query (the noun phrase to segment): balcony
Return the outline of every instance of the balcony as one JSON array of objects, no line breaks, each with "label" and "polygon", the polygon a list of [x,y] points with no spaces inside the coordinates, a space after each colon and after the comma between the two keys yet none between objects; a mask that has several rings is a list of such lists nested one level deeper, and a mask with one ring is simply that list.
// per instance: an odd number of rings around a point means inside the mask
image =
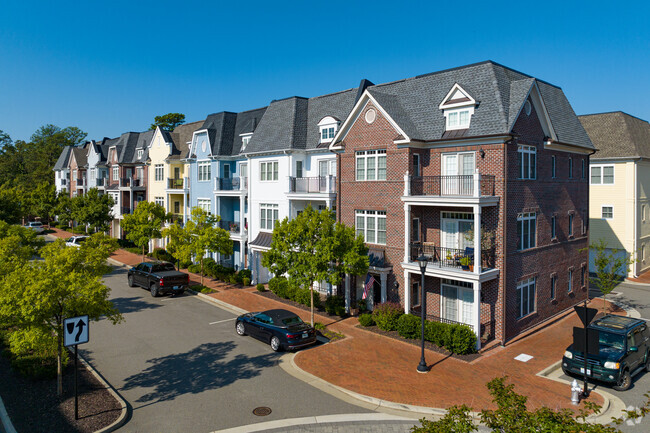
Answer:
[{"label": "balcony", "polygon": [[336,176],[319,176],[317,177],[290,177],[290,186],[289,193],[327,193],[332,194],[336,193]]},{"label": "balcony", "polygon": [[185,226],[184,225],[184,216],[180,214],[173,214],[172,213],[171,218],[168,222],[169,225],[173,224],[177,224],[181,227]]},{"label": "balcony", "polygon": [[133,211],[132,208],[128,207],[121,207],[121,215],[125,215],[132,214]]},{"label": "balcony", "polygon": [[107,183],[107,182],[106,178],[97,178],[96,181],[96,186],[99,188],[104,188]]},{"label": "balcony", "polygon": [[[427,262],[435,267],[453,269],[468,273],[473,272],[474,262],[474,248],[457,249],[438,246],[430,243],[422,242],[412,242],[410,245],[410,251],[409,258],[411,262],[417,262],[417,258],[422,254],[427,258]],[[481,266],[482,270],[495,269],[496,257],[495,248],[481,251]]]},{"label": "balcony", "polygon": [[410,186],[410,190],[408,195],[419,196],[464,196],[469,197],[494,196],[495,192],[495,176],[489,175],[471,174],[473,175],[454,175],[432,176],[410,176],[409,180]]},{"label": "balcony", "polygon": [[67,184],[67,179],[63,178],[64,179],[60,179],[61,185],[62,186],[66,186]]},{"label": "balcony", "polygon": [[227,221],[221,220],[218,222],[218,226],[223,229],[236,234],[240,233],[240,224],[239,222],[231,221]]},{"label": "balcony", "polygon": [[127,178],[120,178],[120,182],[119,184],[120,188],[133,188],[144,187],[143,179],[137,178],[131,178],[125,177]]},{"label": "balcony", "polygon": [[76,186],[79,187],[83,187],[84,185],[85,179],[83,178],[77,178],[76,181]]},{"label": "balcony", "polygon": [[247,191],[248,187],[248,177],[233,177],[229,178],[215,178],[214,191]]}]

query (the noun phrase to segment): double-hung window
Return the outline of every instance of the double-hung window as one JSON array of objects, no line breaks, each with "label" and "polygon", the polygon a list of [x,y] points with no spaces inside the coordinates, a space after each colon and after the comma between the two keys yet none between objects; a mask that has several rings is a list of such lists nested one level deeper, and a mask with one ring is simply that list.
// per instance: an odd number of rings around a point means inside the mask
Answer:
[{"label": "double-hung window", "polygon": [[386,211],[374,211],[356,210],[356,231],[357,235],[361,234],[363,236],[366,243],[386,245]]},{"label": "double-hung window", "polygon": [[518,148],[520,168],[520,179],[536,179],[536,146],[519,145]]},{"label": "double-hung window", "polygon": [[211,162],[209,161],[203,161],[198,163],[198,181],[201,182],[205,182],[210,181],[211,175]]},{"label": "double-hung window", "polygon": [[591,185],[602,184],[614,184],[614,165],[599,165],[597,166],[591,166]]},{"label": "double-hung window", "polygon": [[119,167],[117,166],[113,166],[112,169],[112,177],[113,181],[117,181],[119,176]]},{"label": "double-hung window", "polygon": [[568,235],[569,237],[573,236],[574,214],[569,214],[569,218]]},{"label": "double-hung window", "polygon": [[571,268],[568,272],[568,293],[571,293],[573,289],[573,271]]},{"label": "double-hung window", "polygon": [[268,162],[260,162],[260,181],[278,181],[278,161],[270,161]]},{"label": "double-hung window", "polygon": [[199,207],[208,213],[211,213],[211,199],[197,199],[197,206]]},{"label": "double-hung window", "polygon": [[555,239],[556,237],[556,216],[552,216],[551,219],[551,239]]},{"label": "double-hung window", "polygon": [[535,312],[536,281],[534,277],[519,282],[517,286],[517,296],[518,318],[523,317]]},{"label": "double-hung window", "polygon": [[356,152],[356,180],[363,181],[386,180],[386,150],[371,150],[369,151],[364,151]]},{"label": "double-hung window", "polygon": [[536,246],[536,212],[527,212],[518,214],[517,221],[517,239],[518,243],[517,248],[521,250],[532,248]]},{"label": "double-hung window", "polygon": [[164,165],[162,164],[155,164],[154,167],[155,181],[163,181],[164,177]]},{"label": "double-hung window", "polygon": [[275,225],[279,218],[279,212],[277,204],[260,204],[260,227],[262,230],[273,231]]}]

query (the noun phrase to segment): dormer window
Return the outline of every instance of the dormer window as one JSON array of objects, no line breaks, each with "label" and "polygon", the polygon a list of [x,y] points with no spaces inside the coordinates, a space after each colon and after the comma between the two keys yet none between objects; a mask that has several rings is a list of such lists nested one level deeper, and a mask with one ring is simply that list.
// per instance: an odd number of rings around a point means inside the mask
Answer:
[{"label": "dormer window", "polygon": [[446,130],[456,130],[469,128],[472,114],[473,115],[476,102],[460,85],[455,84],[443,100],[439,107],[443,111],[446,121]]},{"label": "dormer window", "polygon": [[137,153],[137,157],[138,159],[142,159],[143,153],[143,149],[139,149]]},{"label": "dormer window", "polygon": [[338,129],[340,122],[339,120],[331,116],[327,116],[318,123],[319,131],[319,143],[326,143],[331,142],[335,135]]},{"label": "dormer window", "polygon": [[242,138],[242,142],[241,151],[244,151],[249,143],[251,139],[253,134],[251,133],[247,133],[245,134],[240,134],[240,135]]}]

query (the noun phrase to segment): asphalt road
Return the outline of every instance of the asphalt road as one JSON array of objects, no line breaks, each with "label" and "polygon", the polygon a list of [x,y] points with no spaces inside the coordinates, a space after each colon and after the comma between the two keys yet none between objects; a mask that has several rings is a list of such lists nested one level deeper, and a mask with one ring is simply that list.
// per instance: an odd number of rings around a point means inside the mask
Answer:
[{"label": "asphalt road", "polygon": [[[234,314],[216,307],[190,295],[154,298],[144,289],[127,287],[125,270],[118,269],[105,277],[105,281],[112,290],[111,298],[126,320],[117,326],[104,319],[90,324],[90,342],[80,347],[80,351],[132,406],[132,417],[120,431],[131,432],[207,432],[267,421],[323,415],[367,413],[372,411],[342,401],[291,376],[278,366],[279,354],[274,353],[268,345],[248,337],[238,337],[234,331]],[[253,409],[261,406],[272,408],[271,414],[263,417],[254,416]]]}]

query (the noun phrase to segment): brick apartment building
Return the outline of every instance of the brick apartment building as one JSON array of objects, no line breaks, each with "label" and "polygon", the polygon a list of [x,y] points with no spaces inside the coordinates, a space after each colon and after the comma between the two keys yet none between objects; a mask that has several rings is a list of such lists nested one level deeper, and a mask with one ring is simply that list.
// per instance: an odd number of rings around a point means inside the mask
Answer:
[{"label": "brick apartment building", "polygon": [[[427,315],[445,321],[470,324],[482,341],[494,340],[504,343],[524,331],[566,310],[587,297],[587,267],[588,225],[589,191],[587,171],[594,148],[561,88],[489,61],[367,88],[339,129],[329,148],[337,154],[337,219],[364,235],[370,249],[371,270],[376,282],[370,294],[373,303],[388,301],[399,302],[407,312],[419,311],[421,272],[416,258],[423,254],[427,259],[425,286]],[[350,283],[352,297],[361,298],[363,278],[358,277]]]}]

